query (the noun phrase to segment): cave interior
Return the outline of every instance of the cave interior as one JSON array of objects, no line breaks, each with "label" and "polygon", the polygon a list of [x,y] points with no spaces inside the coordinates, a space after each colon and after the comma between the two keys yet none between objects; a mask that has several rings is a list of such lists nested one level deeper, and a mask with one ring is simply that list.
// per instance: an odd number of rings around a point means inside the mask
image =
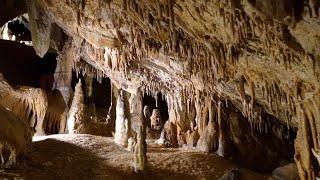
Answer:
[{"label": "cave interior", "polygon": [[0,179],[178,179],[216,179],[225,180],[233,179],[320,180],[320,0],[208,0],[204,1],[182,0],[6,0],[0,3]]}]

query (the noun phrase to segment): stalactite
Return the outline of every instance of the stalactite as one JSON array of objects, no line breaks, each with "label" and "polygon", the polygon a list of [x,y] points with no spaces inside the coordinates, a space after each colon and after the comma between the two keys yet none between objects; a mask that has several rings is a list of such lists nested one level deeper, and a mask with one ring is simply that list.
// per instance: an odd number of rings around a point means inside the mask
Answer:
[{"label": "stalactite", "polygon": [[44,10],[39,7],[38,1],[26,0],[26,3],[29,17],[31,34],[32,36],[33,46],[37,54],[41,57],[45,55],[49,48],[50,44],[50,39],[51,23]]}]

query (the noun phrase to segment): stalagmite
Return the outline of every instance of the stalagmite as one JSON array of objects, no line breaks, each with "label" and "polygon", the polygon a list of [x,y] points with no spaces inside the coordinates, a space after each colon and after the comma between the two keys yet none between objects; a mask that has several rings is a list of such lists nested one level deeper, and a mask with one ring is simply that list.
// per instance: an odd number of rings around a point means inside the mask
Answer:
[{"label": "stalagmite", "polygon": [[[66,105],[63,114],[67,114],[69,111],[69,103],[71,99],[72,91],[71,85],[72,75],[72,67],[73,61],[76,61],[75,54],[76,53],[73,44],[71,44],[70,39],[65,45],[61,53],[57,58],[57,67],[54,74],[54,78],[55,80],[53,90],[58,90],[61,94],[63,98]],[[59,133],[63,133],[67,131],[67,117],[65,116],[61,116],[60,124]]]},{"label": "stalagmite", "polygon": [[125,107],[124,98],[124,94],[123,90],[121,90],[117,100],[116,108],[116,112],[115,131],[115,136],[114,134],[115,140],[114,138],[115,143],[124,147],[126,147],[128,143],[129,129],[129,123],[127,118],[125,115]]},{"label": "stalagmite", "polygon": [[136,134],[138,131],[138,127],[146,127],[146,124],[143,113],[143,108],[142,95],[140,89],[136,90],[135,94],[131,94],[129,101],[130,107],[130,118],[131,130],[135,132]]},{"label": "stalagmite", "polygon": [[308,122],[304,111],[300,106],[298,112],[301,119],[299,122],[299,128],[297,133],[297,137],[295,141],[295,150],[296,150],[294,158],[297,165],[299,176],[300,178],[304,180],[315,179],[315,175],[313,169],[310,167],[312,167],[311,160],[311,154],[310,145],[308,139]]},{"label": "stalagmite", "polygon": [[175,126],[172,122],[168,121],[167,120],[162,131],[161,132],[160,138],[157,141],[159,144],[164,145],[167,147],[178,147],[177,135],[177,131]]},{"label": "stalagmite", "polygon": [[[136,135],[136,142],[134,148],[134,169],[136,173],[141,173],[145,171],[146,170],[147,162],[147,158],[146,153],[147,149],[146,140],[146,124],[144,120],[143,113],[143,109],[142,96],[140,88],[138,88],[131,96],[129,100],[130,105],[131,127],[134,132]],[[131,145],[132,147],[132,143],[130,143]]]},{"label": "stalagmite", "polygon": [[74,134],[76,131],[78,127],[81,122],[85,121],[84,112],[84,95],[83,95],[81,79],[80,78],[75,88],[74,96],[72,102],[69,112],[67,123],[67,129],[69,134]]},{"label": "stalagmite", "polygon": [[145,139],[146,136],[145,131],[145,127],[142,125],[140,125],[137,130],[137,141],[134,150],[134,169],[136,173],[141,173],[145,171],[146,171],[147,165],[147,155],[146,157],[147,145]]}]

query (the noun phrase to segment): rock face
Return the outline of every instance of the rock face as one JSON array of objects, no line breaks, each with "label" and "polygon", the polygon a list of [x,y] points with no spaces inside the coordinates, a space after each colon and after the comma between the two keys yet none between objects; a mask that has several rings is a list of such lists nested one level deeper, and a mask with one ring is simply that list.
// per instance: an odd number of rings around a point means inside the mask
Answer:
[{"label": "rock face", "polygon": [[[267,134],[273,137],[279,137],[279,142],[285,140],[285,130],[274,131],[276,125],[286,126],[290,129],[297,129],[297,137],[295,141],[295,158],[301,179],[314,179],[320,165],[315,161],[311,149],[319,150],[320,141],[319,137],[320,127],[319,109],[320,105],[319,57],[319,2],[314,0],[295,1],[281,0],[260,0],[196,1],[190,0],[178,1],[113,0],[109,1],[95,0],[71,1],[49,0],[35,0],[28,4],[28,10],[31,17],[31,30],[36,51],[40,56],[46,51],[48,43],[48,31],[52,22],[61,27],[70,38],[77,58],[67,58],[78,67],[81,60],[92,66],[97,77],[108,76],[117,87],[133,93],[139,86],[144,93],[155,95],[160,92],[164,95],[169,107],[170,122],[176,127],[176,136],[188,132],[190,121],[195,121],[201,138],[209,121],[208,115],[210,100],[217,109],[218,102],[222,102],[222,112],[233,106],[232,112],[242,120],[240,124],[243,129],[237,130],[232,124],[228,115],[222,116],[221,120],[226,125],[219,125],[219,152],[227,151],[228,143],[235,144],[241,150],[251,139],[253,147],[260,147]],[[225,129],[232,129],[232,133],[247,140],[241,141],[234,137],[229,140]],[[275,144],[263,147],[260,151],[266,151],[270,148],[275,150]],[[248,137],[239,136],[238,131],[250,133]],[[286,146],[290,146],[292,140],[287,140]]]}]

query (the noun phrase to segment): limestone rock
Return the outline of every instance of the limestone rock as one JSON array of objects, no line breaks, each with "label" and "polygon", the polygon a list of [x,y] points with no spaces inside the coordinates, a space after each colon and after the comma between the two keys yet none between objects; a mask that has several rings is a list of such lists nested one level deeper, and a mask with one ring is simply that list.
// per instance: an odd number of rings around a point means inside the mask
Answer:
[{"label": "limestone rock", "polygon": [[36,130],[39,135],[44,134],[43,123],[47,109],[48,105],[47,96],[44,90],[38,88],[34,88],[23,86],[18,89],[14,89],[0,73],[0,105],[1,105],[9,109],[20,119],[26,122],[32,129]]},{"label": "limestone rock", "polygon": [[143,110],[144,118],[146,120],[144,120],[146,124],[146,127],[151,127],[151,118],[150,120],[151,114],[149,106],[144,106]]},{"label": "limestone rock", "polygon": [[136,142],[135,138],[131,137],[128,139],[128,145],[127,150],[131,152],[134,152],[135,150]]}]

